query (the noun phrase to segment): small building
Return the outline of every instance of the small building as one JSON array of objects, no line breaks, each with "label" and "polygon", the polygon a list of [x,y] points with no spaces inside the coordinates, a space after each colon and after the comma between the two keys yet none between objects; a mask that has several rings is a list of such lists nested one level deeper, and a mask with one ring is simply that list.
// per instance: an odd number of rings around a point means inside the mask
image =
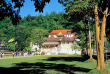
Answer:
[{"label": "small building", "polygon": [[[77,33],[72,31],[72,29],[68,29],[70,30],[54,30],[50,33],[48,34],[48,38],[46,38],[46,41],[42,44],[44,47],[42,49],[43,52],[46,52],[44,53],[48,55],[55,54],[74,54],[75,52],[73,48],[72,47],[72,46],[74,42],[77,37],[77,35],[76,37]],[[80,54],[80,52],[76,52],[79,54]]]}]

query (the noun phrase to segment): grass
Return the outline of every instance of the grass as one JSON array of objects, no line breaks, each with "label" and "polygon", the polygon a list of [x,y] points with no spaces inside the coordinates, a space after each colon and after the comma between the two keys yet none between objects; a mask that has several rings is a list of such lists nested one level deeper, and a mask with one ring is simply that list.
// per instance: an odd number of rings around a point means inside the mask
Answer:
[{"label": "grass", "polygon": [[99,72],[95,70],[94,72],[94,70],[96,67],[96,61],[91,61],[81,57],[80,55],[49,55],[49,56],[47,55],[45,56],[40,56],[28,57],[16,58],[4,59],[0,59],[0,71],[7,72],[5,73],[10,73],[14,74],[12,73],[27,74],[40,74],[38,73],[43,74],[86,74],[90,72],[90,73],[94,73],[95,72],[96,74]]}]

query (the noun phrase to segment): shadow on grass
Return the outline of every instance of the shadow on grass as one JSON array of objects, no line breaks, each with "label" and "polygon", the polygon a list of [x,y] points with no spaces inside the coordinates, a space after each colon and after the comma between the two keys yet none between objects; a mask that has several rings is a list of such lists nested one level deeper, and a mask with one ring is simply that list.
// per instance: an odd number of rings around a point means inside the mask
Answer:
[{"label": "shadow on grass", "polygon": [[[0,72],[2,73],[3,72],[5,74],[6,73],[10,74],[8,73],[15,74],[19,74],[17,73],[22,74],[43,74],[48,70],[52,70],[62,72],[68,74],[75,74],[73,73],[77,71],[78,72],[85,72],[86,73],[90,71],[90,69],[83,68],[79,67],[75,67],[74,65],[58,64],[52,63],[43,63],[39,62],[35,63],[27,63],[23,62],[25,63],[16,63],[15,66],[17,67],[5,68],[0,67]],[[51,74],[51,72],[49,73]]]},{"label": "shadow on grass", "polygon": [[45,60],[48,61],[76,61],[83,62],[89,59],[89,57],[51,57]]}]

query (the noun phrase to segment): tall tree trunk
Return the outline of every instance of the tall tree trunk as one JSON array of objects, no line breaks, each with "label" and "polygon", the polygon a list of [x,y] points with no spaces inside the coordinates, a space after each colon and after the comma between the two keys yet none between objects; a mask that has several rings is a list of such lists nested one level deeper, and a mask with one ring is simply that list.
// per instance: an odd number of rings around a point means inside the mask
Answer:
[{"label": "tall tree trunk", "polygon": [[107,7],[103,14],[103,18],[101,28],[101,34],[100,47],[100,55],[101,65],[101,69],[104,69],[105,68],[104,59],[104,41],[105,31],[106,19],[106,14],[108,10],[108,9]]},{"label": "tall tree trunk", "polygon": [[101,27],[101,33],[100,30],[99,21],[98,14],[98,10],[96,9],[98,9],[96,5],[94,12],[95,16],[95,21],[96,35],[96,40],[97,54],[97,69],[104,69],[105,68],[104,59],[104,40],[105,32],[106,18],[108,10],[108,8],[106,8],[106,9],[103,13],[103,17]]},{"label": "tall tree trunk", "polygon": [[90,59],[92,59],[92,55],[91,46],[91,39],[90,28],[90,24],[88,19],[89,32],[89,42],[90,54]]},{"label": "tall tree trunk", "polygon": [[96,5],[95,7],[94,13],[95,15],[95,24],[96,36],[96,44],[97,56],[97,68],[95,69],[100,69],[100,60],[99,47],[99,41],[100,31],[99,20],[98,13],[98,9]]}]

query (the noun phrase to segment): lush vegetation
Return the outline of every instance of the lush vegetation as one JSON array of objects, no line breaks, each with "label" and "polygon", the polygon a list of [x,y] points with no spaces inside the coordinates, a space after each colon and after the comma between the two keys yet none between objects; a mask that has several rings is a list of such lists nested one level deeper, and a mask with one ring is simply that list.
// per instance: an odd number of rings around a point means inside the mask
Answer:
[{"label": "lush vegetation", "polygon": [[[37,16],[32,16],[28,15],[28,16],[23,18],[18,24],[19,25],[13,25],[12,22],[9,17],[4,17],[6,18],[2,21],[0,21],[0,41],[2,41],[6,43],[7,42],[11,39],[14,38],[14,41],[10,43],[7,44],[7,48],[10,50],[22,50],[27,47],[29,47],[30,43],[30,42],[39,44],[40,45],[45,41],[45,37],[47,37],[49,32],[50,32],[54,29],[55,30],[60,29],[64,29],[64,25],[69,22],[68,21],[68,20],[64,18],[64,13],[61,13],[63,12],[57,14],[56,12],[52,12],[51,14],[46,14],[45,16],[41,15]],[[13,48],[14,46],[15,44],[15,48]]]}]

